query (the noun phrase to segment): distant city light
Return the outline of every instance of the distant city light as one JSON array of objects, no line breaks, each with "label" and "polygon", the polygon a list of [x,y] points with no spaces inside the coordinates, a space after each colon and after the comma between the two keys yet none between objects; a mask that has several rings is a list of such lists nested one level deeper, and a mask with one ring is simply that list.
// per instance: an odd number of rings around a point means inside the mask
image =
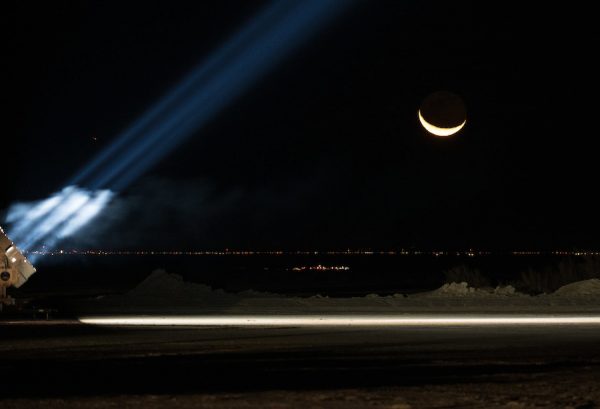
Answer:
[{"label": "distant city light", "polygon": [[[369,250],[317,251],[313,250],[305,251],[296,251],[274,250],[270,251],[258,250],[144,250],[68,249],[50,249],[43,248],[31,250],[27,253],[52,256],[69,255],[112,256],[152,256],[156,255],[167,256],[297,256],[402,256],[465,257],[483,257],[503,255],[522,256],[574,256],[578,257],[593,256],[600,256],[600,251],[593,250],[587,251],[518,251],[500,252],[468,250],[464,251],[431,251],[423,250],[377,251]],[[294,271],[313,270],[349,270],[349,266],[339,265],[318,265],[295,266],[290,269]]]},{"label": "distant city light", "polygon": [[306,271],[304,270],[313,271],[347,271],[351,269],[347,266],[327,266],[319,264],[318,265],[312,266],[297,266],[292,268],[291,270],[294,271]]}]

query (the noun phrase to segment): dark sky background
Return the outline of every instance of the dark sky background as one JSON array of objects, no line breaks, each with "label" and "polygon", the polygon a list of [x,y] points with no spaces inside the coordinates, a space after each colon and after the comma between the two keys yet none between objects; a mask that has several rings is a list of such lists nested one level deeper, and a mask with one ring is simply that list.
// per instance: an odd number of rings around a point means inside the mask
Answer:
[{"label": "dark sky background", "polygon": [[[593,11],[562,4],[525,9],[519,2],[381,1],[361,1],[309,41],[169,157],[121,195],[101,218],[71,245],[101,247],[300,249],[390,248],[416,246],[424,248],[600,248],[598,124],[598,39]],[[14,201],[40,200],[60,188],[82,166],[191,69],[263,7],[267,1],[220,1],[209,2],[165,1],[97,1],[9,2],[5,10],[5,111],[7,127],[2,136],[5,164],[0,209]],[[454,138],[440,141],[422,131],[415,113],[427,94],[442,89],[461,94],[467,107],[468,125]]]}]

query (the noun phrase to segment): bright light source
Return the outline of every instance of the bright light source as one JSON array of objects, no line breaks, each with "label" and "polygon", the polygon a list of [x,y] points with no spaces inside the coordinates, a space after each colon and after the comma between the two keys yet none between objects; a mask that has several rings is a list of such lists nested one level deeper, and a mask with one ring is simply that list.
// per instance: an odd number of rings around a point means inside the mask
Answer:
[{"label": "bright light source", "polygon": [[361,315],[275,315],[233,316],[145,316],[140,316],[80,317],[79,321],[86,324],[113,326],[193,326],[278,327],[285,326],[304,327],[327,326],[373,327],[382,326],[391,327],[414,326],[469,326],[534,325],[600,325],[600,316],[467,316],[455,316]]},{"label": "bright light source", "polygon": [[30,251],[37,245],[42,243],[50,248],[60,240],[72,235],[89,223],[96,215],[104,209],[114,195],[113,191],[107,190],[91,191],[73,186],[69,186],[44,201],[29,203],[18,203],[11,206],[8,211],[7,220],[12,221],[11,232],[13,240],[25,251]]},{"label": "bright light source", "polygon": [[[78,172],[63,191],[32,206],[20,204],[11,207],[7,220],[12,238],[26,252],[42,244],[48,249],[53,249],[59,241],[73,234],[87,224],[108,204],[114,193],[124,189],[213,119],[264,76],[322,26],[348,7],[353,1],[321,0],[283,1],[276,0],[246,24],[231,39],[221,46],[151,108],[122,133],[90,163]],[[90,190],[81,189],[77,186],[87,186]]]}]

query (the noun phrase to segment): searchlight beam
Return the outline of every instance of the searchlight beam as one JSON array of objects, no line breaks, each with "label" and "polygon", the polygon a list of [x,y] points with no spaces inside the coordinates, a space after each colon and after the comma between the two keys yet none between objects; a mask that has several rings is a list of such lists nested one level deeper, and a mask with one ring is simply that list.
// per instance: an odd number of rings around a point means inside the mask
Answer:
[{"label": "searchlight beam", "polygon": [[75,174],[62,191],[39,203],[14,205],[9,210],[7,221],[13,237],[27,253],[42,245],[47,251],[53,249],[63,239],[76,233],[105,209],[114,195],[127,187],[217,116],[286,58],[306,40],[351,4],[353,0],[277,0],[252,19],[242,28],[129,127],[85,167]]}]

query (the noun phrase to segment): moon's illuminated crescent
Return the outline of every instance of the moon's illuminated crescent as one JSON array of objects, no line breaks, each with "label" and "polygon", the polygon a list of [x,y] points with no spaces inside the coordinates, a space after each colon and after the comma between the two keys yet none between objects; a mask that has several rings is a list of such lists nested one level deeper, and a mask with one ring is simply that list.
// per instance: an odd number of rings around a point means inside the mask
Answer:
[{"label": "moon's illuminated crescent", "polygon": [[450,136],[456,133],[462,129],[466,123],[466,118],[463,123],[455,127],[447,128],[438,127],[434,125],[427,122],[423,117],[419,109],[418,116],[420,121],[422,125],[426,130],[432,134],[437,136],[444,137]]}]

